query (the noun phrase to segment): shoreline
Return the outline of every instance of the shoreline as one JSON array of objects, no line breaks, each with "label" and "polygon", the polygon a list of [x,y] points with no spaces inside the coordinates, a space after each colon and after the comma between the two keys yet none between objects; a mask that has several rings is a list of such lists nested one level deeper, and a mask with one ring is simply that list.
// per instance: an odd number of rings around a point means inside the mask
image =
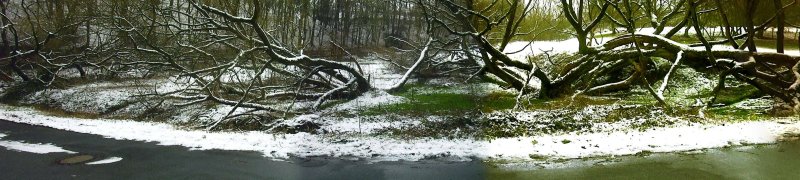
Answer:
[{"label": "shoreline", "polygon": [[289,134],[275,134],[258,131],[230,132],[212,132],[197,130],[190,130],[166,123],[141,122],[129,120],[86,119],[49,116],[31,108],[0,105],[0,119],[12,122],[41,126],[82,133],[101,135],[107,138],[151,142],[156,142],[160,145],[179,145],[195,150],[235,150],[261,152],[264,157],[276,160],[283,160],[295,157],[304,157],[327,156],[348,159],[366,160],[372,162],[395,161],[415,161],[431,159],[438,159],[448,161],[468,161],[477,159],[481,160],[517,162],[522,161],[543,161],[608,156],[621,156],[652,152],[676,152],[746,145],[776,143],[786,134],[800,134],[800,122],[768,121],[752,121],[721,124],[697,124],[655,128],[643,131],[634,130],[596,133],[571,133],[494,139],[490,140],[460,139],[438,139],[426,137],[420,137],[416,139],[402,139],[387,137],[353,136],[344,138],[305,133]]}]

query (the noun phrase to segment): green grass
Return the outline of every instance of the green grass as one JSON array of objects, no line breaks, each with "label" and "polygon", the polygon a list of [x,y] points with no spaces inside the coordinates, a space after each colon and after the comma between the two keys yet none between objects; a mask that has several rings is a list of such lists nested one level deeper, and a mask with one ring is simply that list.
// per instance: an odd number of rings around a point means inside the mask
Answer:
[{"label": "green grass", "polygon": [[613,104],[620,101],[620,99],[616,97],[608,96],[593,96],[580,95],[573,97],[563,97],[552,99],[531,99],[522,104],[529,110],[546,110],[566,108],[573,108],[578,109],[583,108],[587,106],[594,105],[602,105]]},{"label": "green grass", "polygon": [[[503,91],[496,92],[482,96],[452,92],[452,87],[429,87],[413,85],[404,90],[392,94],[407,98],[407,101],[401,103],[378,106],[364,110],[359,114],[366,115],[374,115],[391,114],[424,116],[429,115],[463,115],[478,112],[490,112],[514,108],[515,102],[515,94]],[[581,95],[574,97],[565,97],[553,99],[529,99],[522,102],[523,108],[530,110],[553,110],[564,109],[578,111],[586,107],[596,105],[645,105],[616,108],[599,121],[614,122],[621,119],[635,117],[646,117],[652,111],[657,108],[655,99],[645,92],[637,91],[626,91],[624,92],[603,96],[587,96]],[[740,109],[731,105],[752,98],[761,96],[760,92],[754,87],[747,85],[735,85],[724,88],[718,95],[716,103],[724,106],[711,108],[704,111],[707,117],[718,120],[731,121],[763,120],[772,117],[764,110]],[[673,116],[679,116],[691,118],[696,116],[699,109],[682,102],[694,99],[709,100],[713,94],[708,90],[698,94],[687,96],[669,96],[667,99],[672,108],[666,112]]]},{"label": "green grass", "polygon": [[711,118],[719,120],[735,122],[740,121],[755,121],[769,119],[773,117],[767,114],[765,110],[747,109],[739,109],[734,107],[728,106],[723,107],[713,108],[706,111],[706,115]]},{"label": "green grass", "polygon": [[[751,98],[757,97],[762,95],[758,89],[750,85],[743,84],[738,86],[731,87],[727,87],[723,89],[717,94],[717,98],[714,104],[730,105]],[[694,99],[695,98],[710,99],[714,94],[710,92],[705,92],[698,95],[689,96],[688,98]]]},{"label": "green grass", "polygon": [[479,99],[481,104],[479,104],[481,112],[490,112],[498,110],[509,109],[514,107],[516,103],[516,95],[506,92],[496,92],[488,94],[488,95]]},{"label": "green grass", "polygon": [[378,115],[388,113],[407,114],[433,114],[438,115],[459,114],[472,111],[491,112],[496,110],[509,109],[515,105],[515,98],[513,94],[501,92],[492,93],[485,96],[448,92],[446,87],[434,87],[437,91],[426,93],[420,93],[417,91],[423,88],[421,87],[412,86],[403,91],[392,94],[404,97],[408,100],[400,103],[378,106],[370,108],[362,112],[362,115]]},{"label": "green grass", "polygon": [[[774,49],[778,48],[777,47],[776,40],[772,39],[756,39],[755,41],[757,46],[760,47]],[[800,47],[797,40],[786,39],[784,42],[784,49],[787,50],[798,50]]]}]

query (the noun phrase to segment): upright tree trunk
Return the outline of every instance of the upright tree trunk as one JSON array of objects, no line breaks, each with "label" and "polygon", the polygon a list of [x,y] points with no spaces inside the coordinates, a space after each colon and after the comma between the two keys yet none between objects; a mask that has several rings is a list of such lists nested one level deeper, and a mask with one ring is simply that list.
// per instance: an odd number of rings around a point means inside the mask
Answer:
[{"label": "upright tree trunk", "polygon": [[579,44],[579,52],[584,53],[589,51],[588,42],[588,34],[585,32],[577,32],[577,37]]},{"label": "upright tree trunk", "polygon": [[503,37],[500,49],[503,50],[507,47],[506,46],[514,35],[514,24],[516,20],[517,12],[517,7],[519,3],[519,0],[514,0],[511,5],[510,9],[510,13],[508,19],[506,20],[507,22],[504,37]]},{"label": "upright tree trunk", "polygon": [[747,0],[746,15],[746,30],[748,34],[748,37],[745,43],[747,47],[750,52],[757,52],[757,48],[755,42],[755,37],[757,32],[755,32],[754,25],[754,20],[755,12],[758,2],[757,0]]},{"label": "upright tree trunk", "polygon": [[777,27],[776,44],[776,48],[778,53],[784,53],[784,43],[785,21],[785,13],[781,11],[781,9],[783,5],[781,1],[782,0],[773,0],[774,5],[777,12],[778,12],[777,17],[776,25]]},{"label": "upright tree trunk", "polygon": [[[3,33],[2,37],[4,46],[2,51],[10,51],[7,53],[8,57],[17,55],[17,51],[14,49],[18,49],[20,45],[20,42],[18,33],[14,26],[10,26],[3,29],[10,29],[14,37],[14,42],[13,40],[14,45],[12,48],[8,48],[12,42],[6,37],[6,32],[1,32]],[[24,81],[29,81],[32,79],[25,74],[23,70],[18,66],[19,57],[13,57],[8,65],[8,67]],[[7,13],[7,5],[8,1],[0,2],[0,8],[2,9],[2,13],[5,14]],[[0,18],[3,22],[4,26],[12,24],[11,20],[6,16]]]},{"label": "upright tree trunk", "polygon": [[[0,58],[5,58],[9,56],[10,51],[10,47],[8,38],[6,32],[7,32],[7,28],[3,28],[1,29],[0,30],[0,38],[2,41],[2,49],[0,49]],[[5,14],[6,14],[5,5],[4,3],[7,3],[4,1],[0,3],[1,9],[0,13]],[[1,17],[0,18],[0,27],[4,27],[7,23],[6,19]]]},{"label": "upright tree trunk", "polygon": [[[24,81],[31,81],[31,78],[25,74],[19,66],[18,63],[18,58],[12,58],[11,62],[9,65],[12,70],[13,71]],[[12,56],[14,55],[16,54],[12,54]]]},{"label": "upright tree trunk", "polygon": [[732,27],[726,12],[725,13],[724,5],[719,1],[721,0],[715,0],[715,2],[724,24],[723,33],[724,35],[728,40],[731,44],[733,48],[737,49],[739,48],[739,44],[734,40],[733,36]]}]

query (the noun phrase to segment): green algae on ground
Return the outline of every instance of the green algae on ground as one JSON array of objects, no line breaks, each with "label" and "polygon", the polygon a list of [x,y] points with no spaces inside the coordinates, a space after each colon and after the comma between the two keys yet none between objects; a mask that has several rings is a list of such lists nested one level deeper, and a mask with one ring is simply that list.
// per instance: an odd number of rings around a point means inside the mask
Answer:
[{"label": "green algae on ground", "polygon": [[452,92],[458,89],[454,87],[431,87],[433,88],[411,86],[402,91],[392,94],[403,97],[408,100],[398,103],[385,105],[381,105],[369,108],[361,112],[362,115],[378,115],[388,113],[392,113],[412,115],[426,114],[437,115],[463,114],[463,112],[477,111],[482,112],[489,112],[513,108],[515,104],[515,95],[513,94],[501,91],[497,92],[493,92],[483,96],[469,93]]},{"label": "green algae on ground", "polygon": [[738,121],[750,121],[765,120],[770,119],[774,117],[767,114],[765,109],[744,109],[733,107],[720,107],[718,108],[712,108],[707,111],[706,112],[707,117],[712,118],[718,120],[735,122]]}]

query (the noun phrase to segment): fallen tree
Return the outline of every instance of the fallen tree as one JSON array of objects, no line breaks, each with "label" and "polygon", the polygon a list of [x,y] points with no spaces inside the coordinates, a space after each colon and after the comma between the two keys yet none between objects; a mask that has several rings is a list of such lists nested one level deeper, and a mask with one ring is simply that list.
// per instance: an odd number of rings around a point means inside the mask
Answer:
[{"label": "fallen tree", "polygon": [[[140,60],[129,61],[123,64],[130,66],[160,67],[172,72],[185,81],[178,83],[181,89],[168,92],[159,92],[153,95],[179,99],[184,102],[177,105],[183,106],[206,102],[233,106],[225,116],[206,126],[209,131],[230,118],[243,114],[236,109],[245,108],[249,110],[244,114],[260,114],[273,117],[299,113],[294,106],[296,101],[310,102],[310,106],[301,109],[314,111],[320,109],[325,102],[332,99],[352,99],[373,88],[360,70],[342,62],[310,57],[283,47],[280,42],[273,38],[267,27],[262,27],[262,4],[256,0],[246,12],[228,12],[200,2],[186,1],[185,7],[157,9],[152,12],[164,13],[157,16],[117,14],[119,31],[126,32],[127,38],[132,44],[130,51],[134,52]],[[160,39],[151,38],[154,32],[160,35]],[[237,14],[250,14],[246,18]],[[292,101],[287,107],[286,100]]]},{"label": "fallen tree", "polygon": [[[609,6],[613,8],[621,17],[623,22],[613,20],[616,24],[625,26],[632,31],[636,23],[630,1],[598,1],[594,3],[601,11],[587,24],[581,24],[583,8],[573,9],[567,7],[584,6],[583,2],[576,4],[566,0],[561,1],[566,17],[577,32],[576,36],[581,46],[579,51],[580,57],[556,69],[561,70],[548,72],[534,63],[511,59],[504,51],[508,41],[504,39],[498,43],[489,40],[486,36],[502,25],[507,24],[504,38],[512,38],[518,29],[513,18],[514,9],[521,6],[519,1],[492,1],[491,5],[483,9],[474,7],[471,1],[464,2],[449,0],[427,1],[419,0],[418,4],[426,10],[426,17],[431,18],[440,30],[467,39],[477,45],[479,55],[474,57],[484,65],[479,73],[496,83],[524,92],[526,88],[539,88],[539,98],[551,98],[569,95],[584,94],[599,94],[627,89],[636,85],[644,87],[663,105],[668,106],[663,94],[669,85],[670,77],[678,66],[683,65],[702,72],[717,72],[721,74],[714,92],[715,97],[723,87],[728,77],[733,77],[756,88],[779,101],[800,109],[800,98],[798,69],[800,65],[798,57],[779,53],[761,52],[753,52],[740,49],[720,50],[711,48],[715,45],[727,43],[732,40],[751,36],[747,34],[733,36],[729,34],[727,40],[708,42],[704,36],[698,15],[715,11],[715,9],[705,10],[699,9],[701,1],[680,1],[677,7],[685,10],[672,9],[665,18],[669,19],[679,12],[683,12],[687,14],[678,26],[684,27],[689,21],[703,47],[694,47],[671,40],[667,37],[674,35],[679,28],[675,28],[665,35],[636,34],[633,33],[617,37],[601,45],[592,47],[585,46],[587,33],[602,20]],[[667,59],[672,65],[657,87],[652,86],[658,80],[648,79],[653,58]],[[624,74],[625,78],[619,81],[609,82],[607,77],[621,73],[623,69],[631,69],[630,74]],[[496,3],[505,3],[512,10],[500,11],[489,10]],[[535,77],[541,84],[537,87],[530,87],[529,76]],[[659,34],[665,25],[665,21],[653,23]],[[766,28],[775,17],[752,29]],[[713,105],[716,98],[712,98],[708,103]],[[464,51],[473,52],[472,48]]]},{"label": "fallen tree", "polygon": [[[282,27],[265,26],[267,19],[262,12],[267,6],[258,1],[236,4],[237,10],[223,9],[225,2],[212,3],[204,1],[182,0],[168,6],[159,4],[140,5],[141,11],[128,11],[130,7],[118,8],[114,2],[106,2],[108,16],[87,15],[85,19],[76,19],[67,23],[52,25],[41,14],[50,14],[38,2],[4,2],[0,22],[3,45],[0,61],[12,71],[0,71],[0,79],[7,81],[14,75],[25,81],[37,81],[47,84],[58,78],[59,71],[74,68],[83,76],[85,66],[113,71],[121,67],[136,68],[149,71],[163,71],[181,81],[177,90],[150,94],[177,99],[181,106],[207,103],[231,106],[225,116],[207,125],[210,130],[231,118],[256,112],[268,116],[283,116],[322,109],[332,99],[352,99],[373,88],[357,62],[350,64],[352,60],[331,60],[311,57],[304,54],[302,49],[292,49],[272,35]],[[519,36],[538,33],[539,29],[522,29],[523,19],[537,8],[534,1],[517,0],[481,2],[470,0],[413,0],[425,18],[426,35],[419,35],[429,41],[413,43],[398,38],[396,42],[403,42],[414,48],[406,51],[416,53],[413,64],[402,68],[406,73],[386,91],[398,90],[422,69],[441,74],[452,72],[474,75],[518,91],[517,102],[527,93],[536,93],[541,99],[580,94],[602,94],[642,86],[662,104],[668,106],[664,96],[675,70],[682,65],[696,70],[716,72],[721,75],[712,93],[717,95],[731,77],[752,86],[782,102],[799,107],[800,66],[797,56],[776,53],[745,51],[743,47],[754,46],[753,33],[767,28],[783,9],[778,9],[777,14],[756,26],[748,27],[748,33],[734,35],[728,26],[723,40],[707,40],[698,16],[718,11],[727,25],[731,27],[719,2],[717,10],[695,0],[679,0],[672,7],[671,1],[650,2],[643,7],[656,31],[655,35],[635,34],[639,10],[631,1],[607,0],[561,0],[561,10],[579,43],[579,57],[555,68],[544,67],[531,60],[512,59],[508,55],[509,43]],[[624,26],[629,34],[617,37],[599,46],[591,46],[591,35],[604,23]],[[689,45],[669,40],[683,27],[692,27],[701,43]],[[671,64],[665,75],[654,79],[651,65],[654,58],[668,60]],[[680,15],[685,15],[677,27],[662,35],[668,24]],[[730,43],[734,50],[715,50],[712,46]],[[6,5],[16,3],[25,8],[9,11]],[[78,34],[78,28],[85,25],[85,35]],[[89,42],[93,33],[103,37]],[[745,46],[739,46],[737,39],[746,39]],[[69,42],[66,47],[53,42]],[[716,99],[712,97],[707,103],[713,105]],[[621,75],[622,79],[608,78]]]},{"label": "fallen tree", "polygon": [[[765,52],[752,52],[734,49],[728,50],[716,50],[708,51],[703,48],[694,48],[657,35],[635,34],[621,36],[609,41],[601,46],[594,47],[594,53],[588,54],[571,64],[567,70],[553,80],[542,80],[549,83],[543,84],[542,88],[559,89],[566,89],[570,86],[584,85],[583,92],[601,92],[630,85],[634,79],[642,78],[643,69],[639,69],[627,79],[621,82],[616,82],[595,86],[585,86],[592,83],[590,79],[583,80],[582,77],[598,77],[624,67],[617,64],[625,61],[637,66],[642,66],[640,56],[649,57],[658,57],[670,60],[675,64],[682,63],[699,71],[708,71],[709,67],[717,68],[721,73],[718,85],[715,89],[715,94],[723,87],[728,76],[732,76],[741,81],[745,82],[774,97],[784,102],[795,106],[799,104],[800,92],[797,88],[800,77],[797,70],[800,61],[800,57],[777,53]],[[547,92],[565,92],[551,90]],[[636,46],[637,42],[644,46]],[[667,82],[667,76],[663,82]],[[539,76],[543,79],[548,77]],[[558,94],[550,94],[554,96]]]}]

